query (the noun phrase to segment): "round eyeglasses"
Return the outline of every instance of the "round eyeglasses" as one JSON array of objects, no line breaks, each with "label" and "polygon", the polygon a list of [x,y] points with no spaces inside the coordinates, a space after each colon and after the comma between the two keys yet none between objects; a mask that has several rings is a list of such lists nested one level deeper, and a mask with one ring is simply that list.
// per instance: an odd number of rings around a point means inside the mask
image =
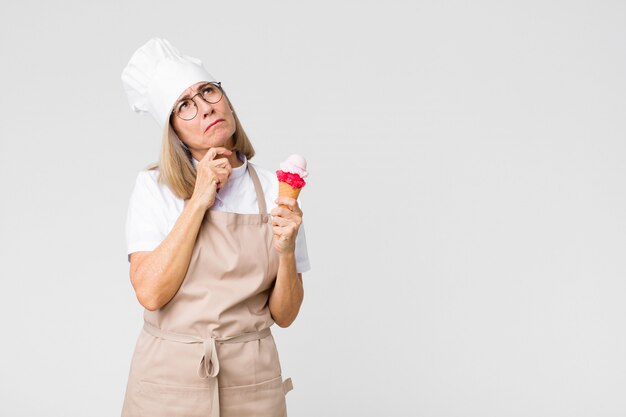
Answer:
[{"label": "round eyeglasses", "polygon": [[202,86],[196,94],[188,98],[178,101],[175,105],[172,113],[183,120],[188,121],[194,119],[198,112],[198,108],[194,100],[195,97],[199,95],[204,101],[210,104],[216,104],[222,99],[223,93],[220,82],[211,82]]}]

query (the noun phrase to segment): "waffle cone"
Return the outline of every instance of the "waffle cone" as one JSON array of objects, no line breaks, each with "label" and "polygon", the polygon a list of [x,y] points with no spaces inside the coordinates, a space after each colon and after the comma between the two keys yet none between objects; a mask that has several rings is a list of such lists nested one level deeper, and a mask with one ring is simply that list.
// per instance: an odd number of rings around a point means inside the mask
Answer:
[{"label": "waffle cone", "polygon": [[296,199],[297,199],[300,193],[301,189],[302,188],[298,189],[292,187],[287,183],[279,181],[279,197],[282,196],[290,197]]}]

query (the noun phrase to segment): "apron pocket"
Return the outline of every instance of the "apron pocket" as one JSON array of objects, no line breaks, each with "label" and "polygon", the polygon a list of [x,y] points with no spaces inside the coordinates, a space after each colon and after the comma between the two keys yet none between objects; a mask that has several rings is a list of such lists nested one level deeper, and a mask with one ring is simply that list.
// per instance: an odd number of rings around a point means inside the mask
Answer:
[{"label": "apron pocket", "polygon": [[195,417],[206,416],[210,413],[211,407],[211,400],[210,389],[206,387],[182,386],[162,384],[145,381],[139,381],[139,403],[141,410],[141,416],[150,417],[169,417],[176,416]]},{"label": "apron pocket", "polygon": [[260,383],[249,385],[220,388],[220,403],[221,417],[226,417],[255,416],[259,415],[277,417],[287,417],[285,395],[283,385],[282,376],[277,377]]}]

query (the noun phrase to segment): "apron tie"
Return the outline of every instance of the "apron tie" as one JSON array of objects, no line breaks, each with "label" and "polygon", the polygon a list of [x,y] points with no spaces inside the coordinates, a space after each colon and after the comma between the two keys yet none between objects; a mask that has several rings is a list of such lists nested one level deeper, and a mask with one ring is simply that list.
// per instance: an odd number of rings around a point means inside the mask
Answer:
[{"label": "apron tie", "polygon": [[[270,335],[271,331],[269,327],[265,328],[260,331],[245,333],[238,335],[218,339],[214,337],[203,339],[195,336],[175,333],[162,330],[149,323],[144,321],[144,330],[148,333],[155,337],[175,342],[184,343],[203,343],[203,353],[197,373],[200,378],[209,379],[209,387],[212,399],[211,404],[211,417],[219,417],[220,413],[219,408],[219,393],[218,376],[220,368],[216,345],[226,343],[240,343],[262,339]],[[284,385],[283,388],[289,391],[291,389]],[[291,383],[289,378],[289,384]]]},{"label": "apron tie", "polygon": [[219,358],[218,360],[215,338],[211,337],[210,339],[206,339],[201,342],[203,342],[204,354],[200,362],[200,365],[198,371],[198,376],[204,379],[210,377],[216,377],[219,372]]}]

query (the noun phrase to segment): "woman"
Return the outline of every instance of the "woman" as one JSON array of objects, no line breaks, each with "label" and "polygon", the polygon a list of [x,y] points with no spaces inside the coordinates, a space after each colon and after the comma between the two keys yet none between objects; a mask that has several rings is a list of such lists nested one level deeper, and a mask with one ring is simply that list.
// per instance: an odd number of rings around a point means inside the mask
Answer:
[{"label": "woman", "polygon": [[[160,164],[139,174],[129,207],[127,231],[131,281],[139,302],[145,307],[144,324],[133,355],[122,416],[286,416],[285,394],[292,388],[290,379],[283,381],[278,354],[269,327],[275,323],[286,328],[296,319],[303,297],[301,273],[309,269],[301,211],[296,200],[277,196],[277,181],[274,174],[248,162],[254,151],[221,85],[206,71],[199,60],[182,55],[165,40],[153,39],[136,51],[121,75],[131,106],[136,112],[151,114],[164,129]],[[278,203],[269,216],[266,210]]]}]

